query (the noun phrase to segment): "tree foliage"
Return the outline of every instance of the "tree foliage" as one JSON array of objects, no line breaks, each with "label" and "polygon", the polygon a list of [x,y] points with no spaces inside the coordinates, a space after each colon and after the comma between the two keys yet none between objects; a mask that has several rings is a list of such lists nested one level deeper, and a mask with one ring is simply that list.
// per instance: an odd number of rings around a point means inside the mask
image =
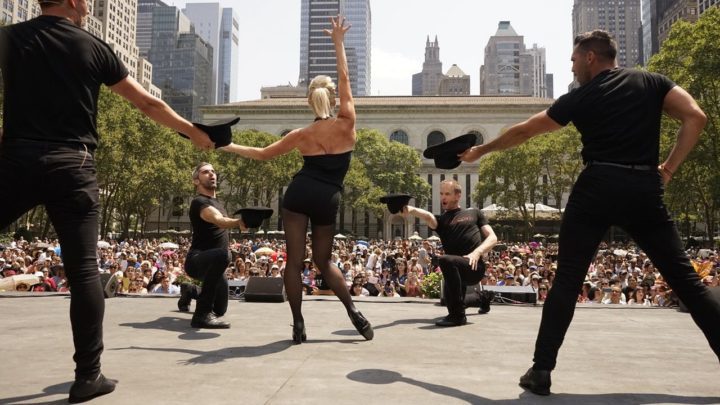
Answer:
[{"label": "tree foliage", "polygon": [[558,203],[563,200],[563,196],[569,193],[582,167],[579,151],[581,146],[578,132],[574,127],[570,126],[548,134],[536,137],[514,148],[485,156],[480,162],[478,183],[473,196],[475,201],[482,203],[488,196],[496,203],[509,209],[508,213],[518,212],[529,230],[534,227],[537,217],[536,212],[527,208],[526,203],[539,203],[542,197],[550,196]]},{"label": "tree foliage", "polygon": [[[706,237],[711,238],[717,228],[720,212],[720,29],[720,7],[711,7],[694,24],[679,21],[674,24],[659,53],[653,56],[648,66],[649,70],[666,75],[692,95],[708,117],[708,123],[697,145],[684,163],[675,174],[666,191],[666,200],[670,210],[680,219],[687,222],[692,218],[697,218],[707,225]],[[668,117],[664,117],[661,134],[661,160],[668,155],[675,142],[679,123]]]}]

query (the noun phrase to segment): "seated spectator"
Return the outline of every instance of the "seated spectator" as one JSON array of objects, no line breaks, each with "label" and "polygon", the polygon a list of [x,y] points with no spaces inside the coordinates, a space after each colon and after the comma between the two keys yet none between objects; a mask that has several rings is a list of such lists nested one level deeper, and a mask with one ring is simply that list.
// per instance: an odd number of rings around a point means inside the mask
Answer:
[{"label": "seated spectator", "polygon": [[[405,286],[405,296],[410,297],[421,297],[422,293],[420,287],[420,283],[417,275],[414,271],[408,275],[408,277]],[[393,290],[394,293],[394,287]]]},{"label": "seated spectator", "polygon": [[538,289],[538,296],[537,298],[538,302],[544,302],[547,298],[548,290],[548,286],[545,284],[541,284]]},{"label": "seated spectator", "polygon": [[356,277],[353,281],[353,283],[349,290],[351,296],[366,296],[364,297],[370,296],[370,294],[368,290],[363,287],[363,279],[360,277]]},{"label": "seated spectator", "polygon": [[645,295],[643,288],[637,288],[633,290],[631,299],[628,302],[629,305],[635,305],[650,306],[651,304],[649,300]]},{"label": "seated spectator", "polygon": [[[383,289],[381,296],[386,297],[401,297],[399,296],[401,295],[396,292],[394,283],[389,281],[385,286]],[[410,296],[412,295],[407,295]]]},{"label": "seated spectator", "polygon": [[605,304],[620,304],[624,305],[625,303],[623,299],[622,300],[623,296],[621,288],[618,286],[613,286],[610,293],[608,297],[602,301],[604,305]]},{"label": "seated spectator", "polygon": [[171,294],[173,295],[180,294],[180,289],[178,286],[170,284],[170,278],[164,275],[151,291],[152,293],[157,294]]}]

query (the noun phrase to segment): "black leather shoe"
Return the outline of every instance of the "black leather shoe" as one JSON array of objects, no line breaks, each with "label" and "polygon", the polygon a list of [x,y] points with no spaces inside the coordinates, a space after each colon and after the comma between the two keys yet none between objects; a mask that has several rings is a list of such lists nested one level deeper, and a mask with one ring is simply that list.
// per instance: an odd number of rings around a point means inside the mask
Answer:
[{"label": "black leather shoe", "polygon": [[76,379],[69,391],[69,403],[80,403],[85,402],[97,397],[113,392],[118,382],[117,380],[109,379],[105,378],[101,372],[97,378],[88,380],[82,379]]},{"label": "black leather shoe", "polygon": [[467,324],[467,319],[465,315],[449,315],[440,320],[436,321],[435,325],[441,327],[448,327],[461,326]]},{"label": "black leather shoe", "polygon": [[480,292],[479,295],[480,299],[479,300],[480,303],[478,313],[480,314],[484,314],[489,312],[491,303],[495,295],[490,291],[485,290]]},{"label": "black leather shoe", "polygon": [[350,311],[349,315],[353,324],[360,334],[367,340],[372,340],[374,336],[374,332],[372,327],[368,320],[359,311],[355,312]]},{"label": "black leather shoe", "polygon": [[195,328],[218,329],[226,329],[230,328],[230,323],[223,321],[219,320],[213,313],[201,314],[195,314],[192,318],[191,323],[191,327]]},{"label": "black leather shoe", "polygon": [[178,306],[178,310],[182,312],[189,312],[189,306],[191,302],[190,291],[187,284],[183,283],[180,287],[181,292],[180,297],[177,304]]},{"label": "black leather shoe", "polygon": [[550,395],[551,378],[550,376],[551,372],[547,370],[535,370],[531,367],[520,379],[519,384],[521,387],[531,391],[532,393],[545,396]]},{"label": "black leather shoe", "polygon": [[293,324],[292,338],[295,344],[300,344],[307,340],[305,328],[304,321],[298,321]]}]

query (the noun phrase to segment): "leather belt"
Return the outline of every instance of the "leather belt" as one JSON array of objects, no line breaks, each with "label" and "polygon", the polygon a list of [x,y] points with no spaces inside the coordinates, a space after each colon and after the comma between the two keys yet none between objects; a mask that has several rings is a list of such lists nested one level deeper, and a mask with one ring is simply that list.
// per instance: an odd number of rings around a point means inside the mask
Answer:
[{"label": "leather belt", "polygon": [[585,165],[586,168],[595,165],[610,166],[628,169],[632,170],[649,171],[657,170],[657,167],[652,165],[636,164],[625,164],[609,162],[597,161],[588,161]]}]

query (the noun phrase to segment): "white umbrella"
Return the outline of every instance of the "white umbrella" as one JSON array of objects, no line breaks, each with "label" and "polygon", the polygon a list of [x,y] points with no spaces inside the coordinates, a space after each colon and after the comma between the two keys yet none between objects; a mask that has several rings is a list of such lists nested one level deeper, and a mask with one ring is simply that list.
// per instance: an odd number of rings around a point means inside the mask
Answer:
[{"label": "white umbrella", "polygon": [[617,249],[613,251],[613,254],[616,256],[622,257],[627,255],[628,252],[625,250],[619,249]]},{"label": "white umbrella", "polygon": [[161,243],[159,246],[164,249],[177,249],[180,247],[176,244],[171,242],[163,242],[165,243]]},{"label": "white umbrella", "polygon": [[426,239],[429,241],[440,241],[440,239],[437,235],[433,235],[429,237]]},{"label": "white umbrella", "polygon": [[419,236],[418,232],[414,232],[409,238],[411,240],[422,240],[422,238],[423,237]]},{"label": "white umbrella", "polygon": [[339,233],[334,236],[335,239],[346,239],[346,236],[340,233]]},{"label": "white umbrella", "polygon": [[110,243],[101,240],[97,242],[97,247],[103,249],[108,248],[110,247]]}]

